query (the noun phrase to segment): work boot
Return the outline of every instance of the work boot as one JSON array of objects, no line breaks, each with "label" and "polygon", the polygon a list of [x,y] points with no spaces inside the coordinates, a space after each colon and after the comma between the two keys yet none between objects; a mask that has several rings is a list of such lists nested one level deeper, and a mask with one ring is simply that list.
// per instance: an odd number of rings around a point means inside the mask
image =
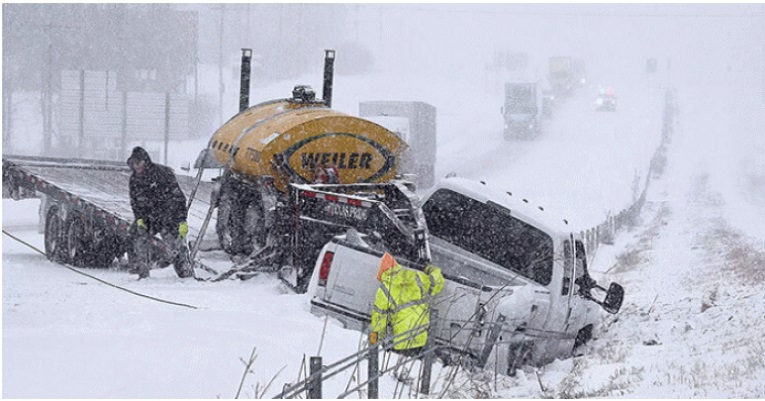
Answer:
[{"label": "work boot", "polygon": [[139,275],[139,279],[149,277],[149,269],[138,266],[133,265],[128,271],[129,274],[135,274]]},{"label": "work boot", "polygon": [[193,269],[190,257],[188,248],[184,244],[181,248],[173,263],[174,269],[179,278],[186,278],[193,277]]}]

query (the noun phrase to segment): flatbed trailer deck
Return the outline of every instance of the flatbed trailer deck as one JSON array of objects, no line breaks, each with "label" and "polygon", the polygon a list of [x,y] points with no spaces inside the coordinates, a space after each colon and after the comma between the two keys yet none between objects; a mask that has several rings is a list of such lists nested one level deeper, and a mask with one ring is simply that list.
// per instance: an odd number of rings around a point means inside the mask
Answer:
[{"label": "flatbed trailer deck", "polygon": [[[45,237],[46,254],[52,259],[81,266],[106,267],[127,251],[130,227],[133,221],[133,216],[129,198],[129,179],[131,171],[124,162],[115,162],[99,160],[3,155],[3,194],[17,200],[32,197],[41,197],[40,221]],[[199,229],[208,213],[214,183],[201,181],[188,214],[189,233],[187,238],[193,243],[199,234]],[[181,188],[188,198],[197,182],[193,176],[176,175]],[[160,253],[164,247],[158,239],[152,239],[152,245],[159,248]]]}]

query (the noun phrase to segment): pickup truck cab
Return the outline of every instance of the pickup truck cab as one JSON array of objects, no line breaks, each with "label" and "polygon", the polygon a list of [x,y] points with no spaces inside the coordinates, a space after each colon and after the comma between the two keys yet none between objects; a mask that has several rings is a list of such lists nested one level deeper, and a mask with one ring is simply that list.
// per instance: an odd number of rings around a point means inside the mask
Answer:
[{"label": "pickup truck cab", "polygon": [[[624,294],[621,285],[612,283],[608,290],[598,285],[588,274],[585,247],[572,233],[567,221],[515,195],[472,181],[456,177],[443,180],[424,196],[422,206],[429,233],[428,238],[432,263],[440,267],[446,280],[444,288],[430,306],[439,313],[432,332],[443,356],[466,355],[478,366],[496,365],[500,373],[513,375],[517,367],[524,364],[539,365],[569,356],[574,348],[589,340],[602,319],[599,305],[610,313],[618,313]],[[367,331],[377,286],[376,273],[383,251],[369,236],[350,230],[347,234],[333,238],[321,251],[308,288],[313,313],[335,316],[349,328]],[[397,261],[406,268],[423,269],[425,264],[397,257]],[[593,297],[593,289],[606,293],[603,300]]]}]

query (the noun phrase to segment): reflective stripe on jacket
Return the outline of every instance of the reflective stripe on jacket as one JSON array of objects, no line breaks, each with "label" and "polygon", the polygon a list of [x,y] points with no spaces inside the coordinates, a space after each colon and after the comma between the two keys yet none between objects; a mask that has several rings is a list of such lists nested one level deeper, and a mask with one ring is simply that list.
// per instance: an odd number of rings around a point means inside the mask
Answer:
[{"label": "reflective stripe on jacket", "polygon": [[377,332],[379,338],[384,338],[389,321],[393,332],[394,349],[401,350],[423,347],[427,339],[427,330],[429,323],[429,302],[431,297],[440,293],[444,285],[444,279],[440,269],[433,266],[427,267],[428,274],[413,270],[403,268],[397,264],[392,268],[382,273],[380,286],[377,291],[371,317],[371,328],[373,332]]}]

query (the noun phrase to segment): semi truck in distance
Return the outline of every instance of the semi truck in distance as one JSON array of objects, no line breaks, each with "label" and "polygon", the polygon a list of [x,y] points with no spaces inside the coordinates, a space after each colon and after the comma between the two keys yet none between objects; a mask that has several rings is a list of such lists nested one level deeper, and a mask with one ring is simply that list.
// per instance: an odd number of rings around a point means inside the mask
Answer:
[{"label": "semi truck in distance", "polygon": [[540,112],[542,107],[550,107],[549,103],[545,105],[540,103],[542,97],[539,92],[538,85],[534,82],[509,82],[505,84],[505,90],[504,105],[501,109],[504,119],[503,135],[505,140],[520,139],[531,139],[537,136],[540,132]]}]

